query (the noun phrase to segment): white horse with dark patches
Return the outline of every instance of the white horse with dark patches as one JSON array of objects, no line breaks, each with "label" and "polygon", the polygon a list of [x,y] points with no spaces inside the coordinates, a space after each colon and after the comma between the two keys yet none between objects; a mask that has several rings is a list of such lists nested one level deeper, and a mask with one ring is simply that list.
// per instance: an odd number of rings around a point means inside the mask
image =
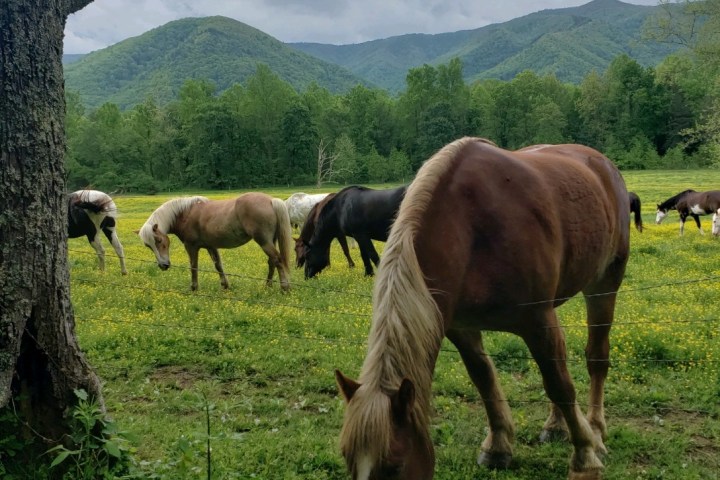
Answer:
[{"label": "white horse with dark patches", "polygon": [[300,230],[302,230],[302,228],[312,207],[324,199],[328,195],[327,193],[315,194],[307,194],[303,192],[297,192],[299,193],[294,193],[287,199],[285,201],[290,218],[291,226]]},{"label": "white horse with dark patches", "polygon": [[105,270],[104,249],[100,241],[100,232],[104,233],[112,245],[120,261],[121,271],[123,275],[127,274],[124,258],[124,251],[116,232],[117,206],[110,196],[103,192],[94,190],[79,190],[68,195],[68,238],[86,237],[97,253],[100,270]]}]

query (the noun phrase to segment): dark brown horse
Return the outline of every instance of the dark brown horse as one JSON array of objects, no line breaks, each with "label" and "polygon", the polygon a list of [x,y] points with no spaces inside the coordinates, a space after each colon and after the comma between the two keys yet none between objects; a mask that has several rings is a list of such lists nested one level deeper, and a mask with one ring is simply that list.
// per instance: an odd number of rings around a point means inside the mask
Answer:
[{"label": "dark brown horse", "polygon": [[[624,181],[615,166],[598,151],[579,145],[542,145],[509,152],[478,138],[464,138],[447,145],[422,166],[408,190],[386,244],[374,289],[372,322],[365,361],[357,383],[336,370],[337,383],[347,403],[340,445],[353,479],[429,479],[433,476],[434,454],[429,430],[432,375],[444,335],[456,345],[486,407],[489,433],[482,445],[478,462],[491,467],[507,467],[511,460],[514,429],[509,406],[499,385],[491,358],[483,351],[482,329],[512,332],[523,338],[540,368],[546,392],[553,403],[542,437],[567,431],[574,448],[570,466],[570,478],[600,478],[606,432],[603,388],[609,365],[609,332],[614,314],[616,292],[622,282],[629,251],[629,203]],[[590,377],[590,398],[587,418],[581,411],[565,361],[567,348],[554,308],[581,291],[587,306],[588,342],[585,350]]]},{"label": "dark brown horse", "polygon": [[641,214],[641,201],[638,195],[634,192],[628,192],[629,197],[630,211],[634,216],[634,223],[636,228],[639,232],[643,232],[643,224]]},{"label": "dark brown horse", "polygon": [[[320,213],[324,205],[334,197],[337,193],[330,193],[319,202],[312,206],[304,221],[299,237],[295,239],[296,267],[299,268],[303,266],[305,262],[306,245],[309,243],[314,233],[317,220]],[[345,235],[338,235],[337,239],[348,262],[349,268],[354,268],[355,264],[351,256],[349,251],[347,239]]]},{"label": "dark brown horse", "polygon": [[680,217],[680,234],[683,234],[685,219],[689,216],[693,216],[695,219],[701,234],[704,234],[698,218],[699,215],[713,214],[713,234],[716,234],[715,224],[716,216],[720,207],[720,190],[712,190],[703,192],[691,192],[683,196],[677,203],[675,207]]},{"label": "dark brown horse", "polygon": [[[677,210],[677,205],[686,195],[697,192],[692,189],[687,189],[669,198],[661,203],[657,204],[656,217],[656,224],[660,224],[667,215],[670,210]],[[683,218],[681,218],[680,233],[682,235],[684,231],[684,224],[687,216],[691,216],[694,220],[699,231],[703,232],[699,216],[699,215],[691,212]]]},{"label": "dark brown horse", "polygon": [[253,240],[260,246],[268,257],[268,269],[267,284],[271,286],[275,269],[278,269],[282,290],[290,289],[289,270],[289,260],[292,249],[291,227],[287,208],[283,201],[259,192],[244,193],[235,199],[213,201],[199,196],[171,199],[154,211],[138,233],[145,245],[152,250],[161,269],[166,271],[170,266],[168,234],[174,234],[182,241],[189,256],[191,268],[191,289],[196,290],[198,286],[197,280],[198,252],[202,247],[207,250],[213,261],[223,287],[228,288],[218,248],[235,248]]}]

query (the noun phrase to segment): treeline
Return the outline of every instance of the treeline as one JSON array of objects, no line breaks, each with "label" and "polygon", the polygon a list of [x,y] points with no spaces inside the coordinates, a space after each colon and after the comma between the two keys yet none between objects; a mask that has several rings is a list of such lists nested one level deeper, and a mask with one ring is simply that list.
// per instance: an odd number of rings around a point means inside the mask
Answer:
[{"label": "treeline", "polygon": [[539,76],[527,70],[509,81],[484,80],[468,85],[463,80],[462,63],[457,58],[444,65],[418,67],[408,72],[405,91],[395,97],[381,90],[358,86],[339,96],[314,84],[300,94],[263,64],[244,85],[237,84],[218,94],[210,81],[187,80],[175,101],[162,107],[149,100],[127,111],[108,103],[91,112],[85,112],[78,93],[67,93],[68,188],[92,187],[108,191],[135,191],[149,193],[165,190],[249,188],[274,185],[306,185],[331,182],[339,184],[409,180],[421,163],[446,143],[465,135],[483,136],[510,150],[537,143],[581,143],[600,149],[622,169],[687,168],[720,166],[713,108],[720,97],[714,71],[689,56],[674,55],[655,68],[645,68],[627,56],[618,56],[604,73],[592,72],[578,85],[560,83],[553,75]]}]

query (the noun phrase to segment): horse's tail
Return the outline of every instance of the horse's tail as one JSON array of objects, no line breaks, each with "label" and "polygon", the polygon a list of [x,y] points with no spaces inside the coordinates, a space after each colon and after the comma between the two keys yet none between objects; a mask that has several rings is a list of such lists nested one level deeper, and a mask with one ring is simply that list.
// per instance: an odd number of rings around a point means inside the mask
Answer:
[{"label": "horse's tail", "polygon": [[276,215],[277,221],[277,225],[275,237],[278,243],[278,247],[281,261],[286,270],[289,271],[290,260],[293,247],[292,231],[288,209],[284,201],[276,198],[272,198],[272,205]]},{"label": "horse's tail", "polygon": [[634,223],[636,228],[639,232],[643,232],[643,226],[641,214],[641,202],[639,196],[633,192],[629,192],[630,208],[631,211],[634,215]]},{"label": "horse's tail", "polygon": [[117,208],[112,198],[108,195],[102,192],[90,190],[88,191],[81,191],[72,203],[74,206],[96,214],[104,214],[110,216],[116,216]]}]

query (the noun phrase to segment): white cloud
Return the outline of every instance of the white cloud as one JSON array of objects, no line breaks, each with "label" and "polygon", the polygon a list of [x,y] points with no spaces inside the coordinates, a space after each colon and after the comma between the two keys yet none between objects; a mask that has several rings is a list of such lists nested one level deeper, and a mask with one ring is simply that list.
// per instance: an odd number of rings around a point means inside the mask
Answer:
[{"label": "white cloud", "polygon": [[[439,33],[478,28],[489,24],[502,22],[540,10],[582,5],[588,0],[517,0],[505,2],[480,2],[476,0],[459,0],[452,2],[440,0],[236,0],[96,0],[87,7],[69,18],[66,26],[65,53],[84,53],[111,45],[129,37],[136,36],[170,21],[182,18],[221,15],[236,19],[286,42],[314,42],[340,44],[355,43],[409,33]],[[657,5],[657,0],[633,0],[632,4]]]}]

